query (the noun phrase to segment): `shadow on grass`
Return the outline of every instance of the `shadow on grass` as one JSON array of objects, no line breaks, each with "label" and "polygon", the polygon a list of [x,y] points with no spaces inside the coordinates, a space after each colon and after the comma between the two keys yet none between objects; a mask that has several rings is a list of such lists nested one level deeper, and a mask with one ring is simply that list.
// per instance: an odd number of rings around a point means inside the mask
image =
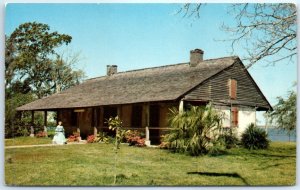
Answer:
[{"label": "shadow on grass", "polygon": [[247,185],[249,185],[247,181],[241,176],[237,173],[224,173],[208,172],[187,172],[187,174],[195,174],[208,176],[219,177],[232,177],[241,179],[243,182],[244,183]]},{"label": "shadow on grass", "polygon": [[264,166],[266,167],[261,167],[257,169],[253,169],[256,170],[265,170],[271,168],[277,167],[283,165],[290,165],[296,163],[294,162],[289,162],[285,163],[278,163],[270,165]]},{"label": "shadow on grass", "polygon": [[251,150],[253,151],[248,150],[247,151],[239,152],[238,153],[234,152],[227,153],[227,155],[232,156],[240,156],[242,153],[244,156],[259,157],[263,157],[272,159],[273,158],[277,159],[288,158],[296,158],[296,150],[294,153],[290,153],[295,155],[288,155],[286,152],[282,154],[277,154],[261,152],[258,150]]},{"label": "shadow on grass", "polygon": [[272,154],[262,153],[256,152],[258,153],[250,152],[252,153],[248,153],[248,154],[256,156],[260,156],[274,158],[296,158],[296,156],[294,155],[280,155]]}]

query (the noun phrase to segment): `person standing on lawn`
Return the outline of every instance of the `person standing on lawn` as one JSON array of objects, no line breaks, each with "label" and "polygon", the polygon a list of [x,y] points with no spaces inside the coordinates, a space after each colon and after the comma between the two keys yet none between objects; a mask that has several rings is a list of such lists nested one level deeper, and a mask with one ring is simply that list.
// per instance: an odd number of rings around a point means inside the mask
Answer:
[{"label": "person standing on lawn", "polygon": [[55,130],[55,134],[53,139],[52,142],[54,144],[66,144],[66,139],[64,133],[64,129],[62,125],[62,122],[60,121],[59,120],[58,125]]}]

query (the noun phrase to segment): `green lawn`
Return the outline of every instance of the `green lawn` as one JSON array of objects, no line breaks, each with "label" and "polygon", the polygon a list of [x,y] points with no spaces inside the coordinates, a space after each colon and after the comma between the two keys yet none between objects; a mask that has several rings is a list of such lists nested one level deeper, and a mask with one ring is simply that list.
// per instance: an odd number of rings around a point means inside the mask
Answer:
[{"label": "green lawn", "polygon": [[[117,172],[118,176],[117,181],[117,185],[137,185],[142,186],[146,185],[157,186],[183,185],[181,186],[196,185],[201,186],[210,185],[294,185],[296,176],[296,143],[277,143],[273,142],[268,150],[250,151],[243,149],[232,149],[225,155],[213,157],[209,156],[192,157],[180,154],[169,153],[168,151],[155,148],[148,148],[130,147],[126,145],[122,145],[119,154]],[[114,160],[113,145],[109,144],[84,144],[82,145],[67,145],[51,147],[43,147],[8,149],[5,150],[5,180],[8,185],[56,185],[109,186],[113,184],[114,168]]]},{"label": "green lawn", "polygon": [[50,144],[52,143],[52,139],[50,138],[44,138],[28,137],[19,137],[15,138],[5,139],[5,146],[10,146],[27,145],[44,144]]}]

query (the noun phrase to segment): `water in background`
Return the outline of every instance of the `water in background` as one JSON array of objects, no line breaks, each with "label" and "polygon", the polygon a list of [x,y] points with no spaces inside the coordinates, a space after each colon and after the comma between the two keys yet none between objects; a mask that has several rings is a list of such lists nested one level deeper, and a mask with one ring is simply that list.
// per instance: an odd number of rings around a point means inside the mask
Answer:
[{"label": "water in background", "polygon": [[[274,128],[268,128],[267,133],[268,131],[268,136],[271,141],[284,141],[288,142],[289,141],[289,137],[287,133],[286,131],[285,133],[285,131]],[[290,140],[291,142],[295,142],[296,140],[296,132],[295,132],[290,135]],[[264,127],[263,129],[265,129]]]}]

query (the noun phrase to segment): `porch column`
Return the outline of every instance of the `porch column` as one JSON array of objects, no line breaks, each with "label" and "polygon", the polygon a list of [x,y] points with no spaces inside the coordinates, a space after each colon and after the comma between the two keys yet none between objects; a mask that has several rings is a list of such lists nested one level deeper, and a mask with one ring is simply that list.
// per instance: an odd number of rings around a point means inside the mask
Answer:
[{"label": "porch column", "polygon": [[78,140],[81,141],[81,139],[80,128],[78,126],[77,131],[78,135],[79,133]]},{"label": "porch column", "polygon": [[32,109],[31,114],[31,122],[30,133],[30,137],[34,137],[34,112]]},{"label": "porch column", "polygon": [[96,137],[98,132],[97,128],[98,127],[94,126],[94,136]]},{"label": "porch column", "polygon": [[97,127],[97,117],[98,119],[97,113],[97,109],[95,108],[94,107],[92,113],[93,111],[93,121],[94,127],[93,125],[94,131],[94,136],[96,137],[98,132]]},{"label": "porch column", "polygon": [[179,105],[179,113],[182,113],[184,110],[184,103],[183,99],[181,99]]},{"label": "porch column", "polygon": [[46,137],[48,137],[47,130],[47,111],[44,111],[44,132]]},{"label": "porch column", "polygon": [[148,102],[144,107],[145,113],[146,124],[145,131],[146,136],[145,143],[146,146],[150,146],[151,144],[150,137],[150,133],[149,129],[150,121],[149,109],[150,107]]}]

